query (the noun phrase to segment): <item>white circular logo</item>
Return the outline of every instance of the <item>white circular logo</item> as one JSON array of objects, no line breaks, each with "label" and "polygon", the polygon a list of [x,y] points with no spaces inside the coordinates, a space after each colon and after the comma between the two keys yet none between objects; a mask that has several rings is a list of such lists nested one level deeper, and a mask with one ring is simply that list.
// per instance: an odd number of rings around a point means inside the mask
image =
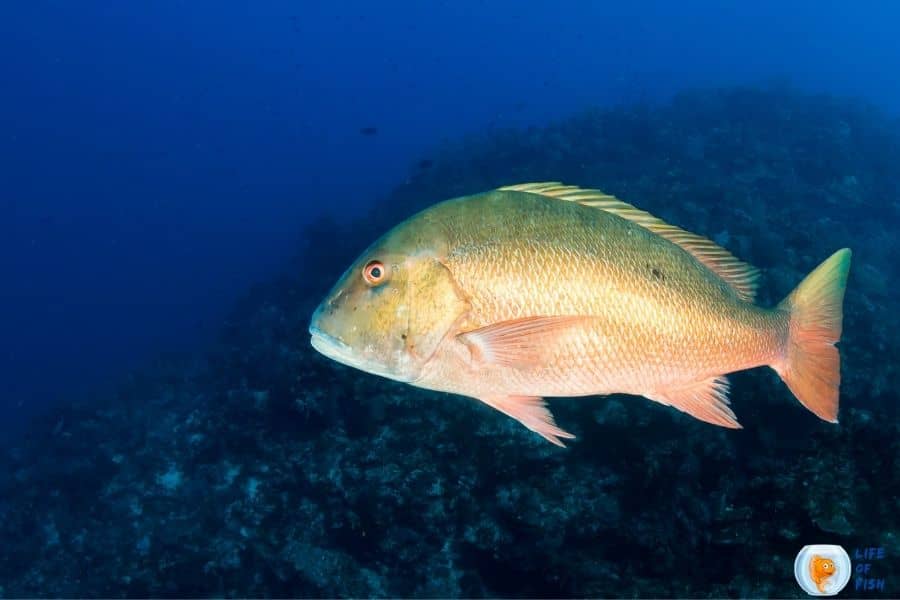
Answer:
[{"label": "white circular logo", "polygon": [[851,573],[851,561],[846,551],[840,545],[832,545],[821,544],[804,546],[795,559],[794,568],[795,578],[802,589],[807,593],[814,596],[831,596],[840,592],[848,584]]}]

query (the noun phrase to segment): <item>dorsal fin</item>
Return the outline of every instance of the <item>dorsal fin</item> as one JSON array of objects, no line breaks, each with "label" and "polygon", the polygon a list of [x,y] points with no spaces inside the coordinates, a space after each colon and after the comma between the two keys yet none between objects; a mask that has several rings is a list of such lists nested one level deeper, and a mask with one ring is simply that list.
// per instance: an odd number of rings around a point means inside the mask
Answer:
[{"label": "dorsal fin", "polygon": [[662,237],[680,246],[734,289],[740,298],[752,302],[755,296],[759,271],[755,267],[739,260],[726,250],[707,238],[691,233],[667,223],[647,212],[637,208],[601,191],[570,186],[555,182],[510,185],[498,190],[526,192],[578,203],[587,206],[598,208],[633,222]]}]

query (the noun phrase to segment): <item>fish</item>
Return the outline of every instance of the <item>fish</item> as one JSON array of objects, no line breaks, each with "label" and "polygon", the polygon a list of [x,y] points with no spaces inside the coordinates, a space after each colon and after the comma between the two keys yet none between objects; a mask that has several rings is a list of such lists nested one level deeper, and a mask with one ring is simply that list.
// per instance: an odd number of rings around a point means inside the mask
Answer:
[{"label": "fish", "polygon": [[833,560],[817,555],[813,555],[810,560],[809,564],[810,576],[820,593],[826,593],[826,589],[827,579],[831,577],[836,571],[836,567]]},{"label": "fish", "polygon": [[809,274],[781,303],[769,308],[753,303],[760,272],[712,241],[682,229],[601,191],[551,182],[514,185],[440,202],[406,219],[374,242],[343,274],[312,315],[309,328],[311,346],[325,357],[356,369],[421,388],[471,397],[505,414],[559,447],[576,436],[558,426],[544,399],[548,397],[583,397],[619,393],[641,396],[720,427],[741,428],[730,405],[728,374],[761,366],[773,368],[800,403],[822,420],[837,423],[841,360],[836,346],[842,331],[843,299],[850,267],[851,249],[840,249]]},{"label": "fish", "polygon": [[372,136],[377,135],[378,131],[377,127],[371,126],[360,127],[359,132],[360,134],[366,136]]}]

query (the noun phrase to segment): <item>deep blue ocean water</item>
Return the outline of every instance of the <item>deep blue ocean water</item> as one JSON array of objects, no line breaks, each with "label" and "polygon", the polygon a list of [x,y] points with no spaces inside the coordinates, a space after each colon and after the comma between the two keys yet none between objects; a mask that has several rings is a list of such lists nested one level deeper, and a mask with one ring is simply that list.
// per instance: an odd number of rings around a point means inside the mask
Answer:
[{"label": "deep blue ocean water", "polygon": [[[807,543],[842,543],[859,566],[843,596],[889,597],[900,594],[900,443],[897,436],[897,229],[900,224],[900,8],[893,2],[850,3],[594,2],[53,2],[37,0],[0,5],[0,431],[3,440],[0,506],[0,596],[802,596],[793,578],[793,557]],[[745,430],[726,433],[640,399],[622,396],[552,404],[554,415],[580,438],[561,452],[497,413],[464,399],[417,390],[339,366],[310,350],[307,328],[313,309],[350,261],[390,226],[441,199],[543,179],[600,188],[723,245],[763,271],[760,301],[771,306],[832,251],[847,245],[855,250],[845,309],[841,424],[823,424],[804,411],[772,373],[759,370],[732,376],[732,400]]]}]

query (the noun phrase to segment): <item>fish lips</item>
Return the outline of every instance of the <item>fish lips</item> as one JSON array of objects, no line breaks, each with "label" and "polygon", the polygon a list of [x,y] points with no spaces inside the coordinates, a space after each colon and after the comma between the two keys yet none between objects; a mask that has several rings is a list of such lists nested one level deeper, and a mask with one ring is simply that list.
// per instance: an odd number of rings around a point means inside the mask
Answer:
[{"label": "fish lips", "polygon": [[388,370],[383,366],[359,356],[350,346],[338,339],[322,331],[313,324],[309,325],[310,343],[315,350],[326,357],[337,362],[366,372],[375,375],[402,382],[409,382],[413,378],[402,376]]},{"label": "fish lips", "polygon": [[352,360],[352,354],[349,346],[336,338],[323,332],[311,324],[309,330],[311,337],[310,343],[314,349],[326,357],[341,363],[351,366],[356,366],[350,363]]}]

